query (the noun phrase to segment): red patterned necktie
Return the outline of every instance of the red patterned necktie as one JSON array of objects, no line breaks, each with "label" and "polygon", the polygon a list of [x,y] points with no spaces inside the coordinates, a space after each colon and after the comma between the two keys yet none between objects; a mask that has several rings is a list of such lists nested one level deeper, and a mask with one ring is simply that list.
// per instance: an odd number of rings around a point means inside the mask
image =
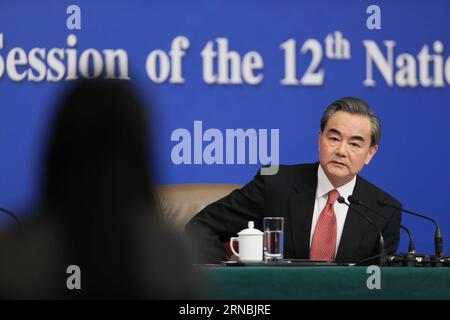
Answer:
[{"label": "red patterned necktie", "polygon": [[333,206],[339,196],[339,193],[335,188],[328,193],[327,203],[320,215],[315,228],[310,250],[310,260],[325,260],[330,261],[334,260],[335,254],[337,232],[336,221],[336,217]]}]

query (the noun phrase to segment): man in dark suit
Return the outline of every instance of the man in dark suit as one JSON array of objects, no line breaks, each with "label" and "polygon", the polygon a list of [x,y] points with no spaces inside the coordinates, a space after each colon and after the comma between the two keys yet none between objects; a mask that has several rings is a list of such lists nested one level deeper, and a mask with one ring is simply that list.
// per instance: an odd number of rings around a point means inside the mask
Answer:
[{"label": "man in dark suit", "polygon": [[186,231],[196,242],[202,253],[202,262],[218,262],[226,259],[226,254],[223,244],[247,226],[248,221],[254,221],[257,228],[262,229],[262,217],[275,216],[285,217],[284,258],[323,260],[334,260],[338,262],[356,262],[377,255],[379,251],[378,229],[346,206],[335,201],[338,196],[347,197],[352,194],[370,207],[376,209],[378,215],[361,207],[357,208],[378,226],[384,236],[386,253],[391,254],[395,252],[399,243],[401,213],[397,210],[378,206],[376,201],[381,200],[400,207],[401,203],[357,174],[369,163],[377,151],[382,129],[379,120],[366,103],[358,98],[347,97],[333,102],[325,111],[322,117],[318,139],[319,145],[319,163],[294,165],[289,166],[281,165],[276,175],[265,175],[260,172],[246,185],[241,189],[233,192],[202,210],[187,224]]}]

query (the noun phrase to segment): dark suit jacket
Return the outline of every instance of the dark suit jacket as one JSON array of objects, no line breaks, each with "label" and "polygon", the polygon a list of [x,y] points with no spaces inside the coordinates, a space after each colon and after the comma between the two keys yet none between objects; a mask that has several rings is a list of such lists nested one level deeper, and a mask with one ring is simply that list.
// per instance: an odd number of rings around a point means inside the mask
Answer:
[{"label": "dark suit jacket", "polygon": [[[270,216],[280,216],[285,218],[284,258],[309,259],[311,227],[316,195],[318,162],[313,164],[287,165],[280,166],[277,174],[264,176],[258,173],[252,181],[239,190],[235,190],[227,196],[211,204],[201,211],[186,225],[186,233],[195,240],[202,253],[201,262],[213,263],[226,260],[226,255],[223,244],[238,232],[247,227],[248,221],[255,221],[255,227],[261,230],[263,217]],[[369,207],[375,209],[380,215],[374,213],[361,207],[357,208],[381,229],[385,242],[386,253],[391,254],[395,252],[399,243],[401,214],[398,210],[377,206],[377,200],[382,200],[400,207],[400,203],[385,192],[357,175],[356,183],[353,194]],[[379,253],[378,232],[376,228],[349,208],[336,257],[336,262],[356,262],[375,255]]]}]

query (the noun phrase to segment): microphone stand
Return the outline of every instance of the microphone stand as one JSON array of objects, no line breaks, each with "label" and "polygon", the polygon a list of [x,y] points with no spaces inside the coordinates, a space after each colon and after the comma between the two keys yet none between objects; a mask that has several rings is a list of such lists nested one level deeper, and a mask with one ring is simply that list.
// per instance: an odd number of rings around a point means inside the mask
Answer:
[{"label": "microphone stand", "polygon": [[373,257],[368,258],[358,262],[357,265],[363,263],[363,262],[367,262],[373,259],[378,259],[379,257],[378,263],[380,267],[388,265],[387,264],[387,259],[384,247],[384,239],[381,231],[379,228],[373,221],[357,210],[352,206],[345,201],[344,197],[340,196],[339,196],[337,200],[338,202],[346,205],[355,212],[361,217],[372,225],[377,229],[379,236],[379,240],[380,254]]},{"label": "microphone stand", "polygon": [[20,221],[18,217],[12,212],[6,209],[2,208],[0,208],[0,212],[2,212],[6,214],[12,218],[16,223],[16,224],[20,225]]},{"label": "microphone stand", "polygon": [[[399,227],[404,230],[407,234],[409,239],[408,253],[403,253],[391,255],[388,256],[387,259],[390,265],[403,266],[415,266],[417,261],[416,262],[416,257],[418,257],[421,263],[424,262],[429,261],[429,255],[427,260],[427,255],[420,254],[416,254],[412,235],[409,229],[402,225]],[[374,213],[378,216],[386,220],[387,218],[364,203],[358,198],[356,196],[350,195],[348,198],[349,203],[355,205],[359,205],[370,211]]]},{"label": "microphone stand", "polygon": [[416,258],[417,262],[421,264],[431,263],[432,266],[440,267],[441,266],[446,265],[446,261],[450,260],[449,257],[443,257],[443,237],[439,226],[437,222],[433,219],[415,212],[410,211],[383,201],[378,200],[378,204],[381,206],[387,206],[415,216],[431,221],[435,226],[436,228],[434,240],[435,246],[435,255],[433,256],[418,254]]},{"label": "microphone stand", "polygon": [[408,249],[408,253],[404,253],[396,254],[388,256],[388,260],[392,265],[403,266],[408,266],[412,267],[416,266],[417,261],[415,257],[422,256],[424,255],[417,255],[415,251],[415,248],[412,235],[410,231],[406,226],[400,225],[400,228],[406,232],[408,236],[409,240]]}]

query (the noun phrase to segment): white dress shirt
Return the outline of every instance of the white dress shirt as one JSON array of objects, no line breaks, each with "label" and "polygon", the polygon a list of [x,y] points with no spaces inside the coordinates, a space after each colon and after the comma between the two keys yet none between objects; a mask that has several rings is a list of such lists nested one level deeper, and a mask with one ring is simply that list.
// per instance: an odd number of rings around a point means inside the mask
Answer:
[{"label": "white dress shirt", "polygon": [[[356,180],[356,175],[352,180],[346,184],[338,188],[333,187],[331,183],[320,165],[318,167],[318,182],[316,192],[315,203],[311,229],[310,240],[310,247],[311,244],[315,228],[320,215],[320,214],[326,205],[328,197],[328,192],[336,188],[340,195],[347,199],[348,195],[352,195],[355,186]],[[335,253],[337,254],[338,249],[348,210],[348,206],[344,204],[339,203],[336,201],[333,207],[336,215],[337,230],[336,249]]]}]

